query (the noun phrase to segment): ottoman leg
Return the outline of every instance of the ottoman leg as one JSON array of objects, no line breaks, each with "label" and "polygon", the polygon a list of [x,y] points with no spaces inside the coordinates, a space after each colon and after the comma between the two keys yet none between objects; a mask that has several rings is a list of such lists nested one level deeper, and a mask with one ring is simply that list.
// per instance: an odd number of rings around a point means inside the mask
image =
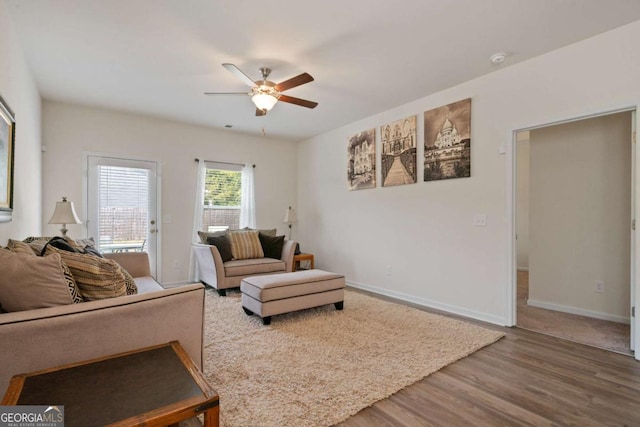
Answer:
[{"label": "ottoman leg", "polygon": [[265,325],[270,325],[271,321],[271,316],[267,316],[262,318],[264,326]]},{"label": "ottoman leg", "polygon": [[252,311],[243,306],[244,307],[242,307],[245,313],[250,316],[254,314]]},{"label": "ottoman leg", "polygon": [[343,310],[344,303],[345,302],[342,301],[334,303],[336,310]]}]

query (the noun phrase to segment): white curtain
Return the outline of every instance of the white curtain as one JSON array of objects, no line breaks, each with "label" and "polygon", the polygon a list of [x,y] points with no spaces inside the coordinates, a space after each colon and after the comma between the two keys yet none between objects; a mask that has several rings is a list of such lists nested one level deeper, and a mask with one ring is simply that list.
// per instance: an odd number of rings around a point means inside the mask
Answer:
[{"label": "white curtain", "polygon": [[[199,160],[198,163],[195,198],[194,211],[192,237],[192,242],[197,243],[200,241],[197,232],[202,229],[204,198],[204,193],[206,169],[206,165],[204,160]],[[199,281],[197,270],[195,263],[195,255],[191,250],[190,260],[189,279],[191,282],[195,282]]]},{"label": "white curtain", "polygon": [[241,204],[239,224],[240,228],[248,227],[252,228],[256,228],[255,202],[254,179],[254,165],[247,163],[242,167],[241,194]]}]

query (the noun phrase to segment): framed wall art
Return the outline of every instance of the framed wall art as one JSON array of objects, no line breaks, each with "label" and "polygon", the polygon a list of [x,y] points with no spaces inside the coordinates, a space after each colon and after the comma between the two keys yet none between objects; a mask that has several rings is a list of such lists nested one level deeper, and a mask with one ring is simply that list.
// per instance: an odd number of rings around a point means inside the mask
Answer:
[{"label": "framed wall art", "polygon": [[416,116],[411,116],[406,118],[389,123],[380,127],[382,146],[381,159],[382,187],[407,184],[417,182],[416,125]]},{"label": "framed wall art", "polygon": [[375,128],[358,133],[348,138],[347,163],[347,184],[348,190],[358,190],[362,189],[375,188],[376,184],[376,153]]},{"label": "framed wall art", "polygon": [[424,181],[428,181],[466,177],[470,177],[471,165],[470,147],[471,141],[470,134],[471,98],[450,104],[428,111],[424,113]]},{"label": "framed wall art", "polygon": [[15,117],[12,111],[4,99],[0,95],[0,222],[6,222],[11,221],[13,208],[13,187],[14,165],[15,137]]}]

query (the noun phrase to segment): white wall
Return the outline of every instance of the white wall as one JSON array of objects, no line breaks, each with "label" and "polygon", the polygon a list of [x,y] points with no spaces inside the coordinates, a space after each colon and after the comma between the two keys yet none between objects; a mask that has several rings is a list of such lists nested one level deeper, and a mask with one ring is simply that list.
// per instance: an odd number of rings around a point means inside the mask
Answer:
[{"label": "white wall", "polygon": [[530,169],[529,165],[530,159],[529,132],[525,131],[517,133],[516,158],[516,186],[517,184],[516,193],[517,197],[516,206],[516,231],[517,235],[516,250],[516,264],[518,269],[525,271],[529,269],[529,188],[530,184],[529,173]]},{"label": "white wall", "polygon": [[[171,216],[171,223],[160,223],[162,246],[162,283],[187,281],[192,230],[197,164],[195,158],[217,161],[256,164],[255,175],[257,226],[263,228],[278,228],[281,235],[288,231],[282,220],[289,204],[295,207],[296,157],[293,143],[240,135],[235,133],[109,110],[62,103],[45,101],[43,105],[43,141],[47,148],[43,158],[43,172],[45,179],[43,190],[44,211],[42,221],[44,234],[58,234],[59,226],[47,224],[56,202],[63,195],[75,202],[78,214],[83,222],[86,218],[83,206],[83,152],[96,152],[144,158],[161,161],[162,187],[162,216]],[[68,225],[70,236],[85,236],[84,225]]]},{"label": "white wall", "polygon": [[0,2],[0,93],[16,115],[16,128],[14,168],[14,202],[13,221],[6,223],[0,223],[0,245],[5,245],[8,239],[22,239],[30,235],[40,234],[41,212],[41,101],[30,69],[27,63],[4,2]]},{"label": "white wall", "polygon": [[[631,112],[624,112],[532,130],[530,136],[530,237],[529,304],[540,307],[556,309],[616,321],[629,322],[630,293],[629,280],[630,273],[631,173]],[[598,280],[605,284],[605,293],[595,293],[595,284]]]},{"label": "white wall", "polygon": [[[298,197],[300,240],[303,249],[316,253],[316,266],[345,274],[349,282],[419,303],[498,323],[508,324],[511,320],[507,296],[511,290],[510,263],[510,198],[508,194],[512,131],[627,105],[635,105],[640,98],[640,51],[637,47],[640,31],[640,21],[593,38],[515,65],[307,140],[300,144],[298,151]],[[417,113],[472,97],[471,131],[472,169],[470,178],[440,181],[348,192],[345,184],[346,146],[348,136]],[[487,227],[474,227],[472,222],[474,213],[486,213]],[[418,141],[423,139],[422,120],[418,120]],[[506,147],[508,156],[499,153],[499,149]],[[419,145],[418,156],[422,160],[423,148]],[[391,268],[391,275],[384,274],[388,264]]]}]

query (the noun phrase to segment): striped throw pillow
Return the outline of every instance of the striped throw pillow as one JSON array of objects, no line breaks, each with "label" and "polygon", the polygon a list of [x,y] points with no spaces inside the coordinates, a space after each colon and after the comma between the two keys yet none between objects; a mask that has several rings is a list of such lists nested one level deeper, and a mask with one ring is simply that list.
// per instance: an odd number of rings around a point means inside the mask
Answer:
[{"label": "striped throw pillow", "polygon": [[258,231],[233,231],[228,234],[230,239],[233,258],[237,260],[248,259],[263,258],[264,256],[263,250],[259,238]]},{"label": "striped throw pillow", "polygon": [[121,267],[115,261],[98,257],[93,255],[69,252],[47,245],[45,255],[56,253],[60,255],[64,263],[67,265],[74,277],[81,294],[85,301],[97,300],[122,296],[127,295],[127,279],[123,273]]}]

